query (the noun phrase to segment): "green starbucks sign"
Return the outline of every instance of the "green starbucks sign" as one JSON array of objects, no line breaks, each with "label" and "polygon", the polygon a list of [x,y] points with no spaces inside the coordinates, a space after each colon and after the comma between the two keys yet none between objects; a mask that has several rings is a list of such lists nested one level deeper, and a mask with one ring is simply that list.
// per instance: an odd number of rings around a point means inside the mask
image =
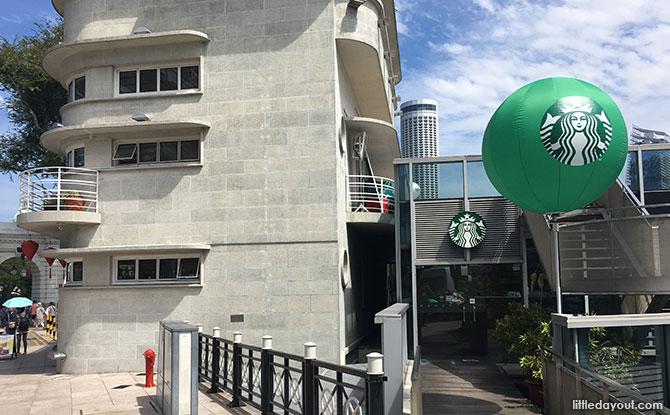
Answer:
[{"label": "green starbucks sign", "polygon": [[489,179],[501,194],[520,207],[538,213],[565,212],[583,207],[600,197],[615,181],[625,162],[628,146],[628,134],[622,115],[614,101],[604,92],[592,84],[574,78],[549,78],[536,81],[521,88],[508,97],[491,117],[484,135],[482,146],[483,161]]},{"label": "green starbucks sign", "polygon": [[449,226],[449,235],[452,241],[458,246],[462,248],[472,248],[478,245],[484,240],[486,233],[486,227],[484,221],[477,213],[465,211],[453,217]]}]

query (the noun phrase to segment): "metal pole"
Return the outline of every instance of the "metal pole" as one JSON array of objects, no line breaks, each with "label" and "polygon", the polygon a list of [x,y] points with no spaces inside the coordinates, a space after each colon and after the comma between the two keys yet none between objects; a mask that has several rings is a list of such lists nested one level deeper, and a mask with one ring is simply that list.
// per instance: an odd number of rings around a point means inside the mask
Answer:
[{"label": "metal pole", "polygon": [[584,312],[585,314],[589,314],[590,312],[590,306],[589,297],[588,295],[584,295],[584,307],[585,311]]},{"label": "metal pole", "polygon": [[366,392],[367,396],[366,415],[384,415],[384,384],[383,355],[379,353],[371,353],[367,355],[367,361],[368,365],[367,372],[368,377],[366,381]]},{"label": "metal pole", "polygon": [[261,353],[261,410],[263,415],[270,414],[272,413],[271,397],[272,397],[272,358],[271,354],[272,348],[272,336],[267,335],[263,337],[263,345]]},{"label": "metal pole", "polygon": [[557,309],[557,313],[562,314],[562,295],[560,277],[560,268],[559,245],[559,227],[557,223],[554,223],[552,232],[554,241],[554,265],[556,285],[556,293]]},{"label": "metal pole", "polygon": [[309,342],[304,344],[303,382],[303,415],[317,415],[318,389],[316,386],[316,378],[315,376],[318,369],[313,363],[316,359],[316,344]]},{"label": "metal pole", "polygon": [[234,332],[233,355],[233,362],[232,385],[232,399],[228,406],[231,407],[237,407],[241,406],[240,401],[241,383],[242,377],[241,332]]},{"label": "metal pole", "polygon": [[212,351],[211,349],[212,363],[211,386],[207,393],[216,393],[220,391],[218,386],[219,380],[220,366],[219,368],[220,360],[220,343],[219,339],[220,335],[220,328],[216,327],[213,329],[212,342]]}]

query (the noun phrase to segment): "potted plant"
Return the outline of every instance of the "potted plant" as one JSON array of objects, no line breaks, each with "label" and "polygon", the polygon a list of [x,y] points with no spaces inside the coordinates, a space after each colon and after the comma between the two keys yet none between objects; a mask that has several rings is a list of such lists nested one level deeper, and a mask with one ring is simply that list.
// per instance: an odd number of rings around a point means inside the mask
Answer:
[{"label": "potted plant", "polygon": [[542,355],[547,353],[551,349],[550,320],[550,311],[534,304],[527,308],[518,303],[510,304],[510,312],[502,318],[497,320],[494,338],[503,348],[503,361],[519,363],[529,391],[529,400],[539,407],[543,407],[542,384]]},{"label": "potted plant", "polygon": [[82,211],[83,209],[84,203],[83,199],[78,191],[74,191],[66,191],[62,196],[63,203],[65,206],[66,210],[75,211]]}]

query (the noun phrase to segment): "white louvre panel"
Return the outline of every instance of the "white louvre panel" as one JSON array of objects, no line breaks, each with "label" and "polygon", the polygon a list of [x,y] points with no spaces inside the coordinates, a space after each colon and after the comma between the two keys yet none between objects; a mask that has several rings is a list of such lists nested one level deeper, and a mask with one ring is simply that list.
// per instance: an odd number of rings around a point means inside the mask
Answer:
[{"label": "white louvre panel", "polygon": [[437,200],[435,201],[424,201],[416,202],[415,206],[416,232],[416,258],[418,261],[439,262],[462,262],[464,259],[464,253],[463,249],[455,245],[451,240],[448,234],[449,223],[454,216],[463,211],[463,200]]},{"label": "white louvre panel", "polygon": [[471,256],[472,260],[492,262],[498,262],[502,260],[517,260],[521,259],[520,237],[519,226],[519,208],[504,198],[489,198],[487,199],[470,199],[470,210],[479,214],[483,219],[486,225],[486,236],[484,240],[481,244],[471,250]]}]

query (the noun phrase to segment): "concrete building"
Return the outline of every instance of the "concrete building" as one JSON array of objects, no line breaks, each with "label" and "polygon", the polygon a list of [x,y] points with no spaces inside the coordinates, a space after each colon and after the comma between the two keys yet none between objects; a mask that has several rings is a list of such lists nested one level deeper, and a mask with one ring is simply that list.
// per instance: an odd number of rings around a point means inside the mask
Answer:
[{"label": "concrete building", "polygon": [[[63,278],[65,274],[65,270],[56,260],[51,267],[44,258],[39,256],[35,255],[31,261],[24,260],[31,265],[31,275],[25,277],[31,279],[31,298],[43,303],[58,302],[58,286],[63,283]],[[28,240],[32,240],[38,243],[41,249],[52,248],[58,248],[59,243],[56,239],[42,235],[28,232],[19,228],[13,223],[0,223],[0,263],[12,258],[21,258],[21,244]]]},{"label": "concrete building", "polygon": [[[436,101],[428,99],[420,99],[404,102],[401,107],[401,130],[402,158],[422,158],[439,156],[438,106]],[[414,182],[420,187],[420,197],[424,199],[433,199],[439,196],[439,177],[438,166],[434,164],[427,165],[416,164],[414,175]]]},{"label": "concrete building", "polygon": [[392,118],[396,108],[395,85],[401,78],[393,0],[301,0],[155,1],[53,0],[57,11],[64,17],[64,42],[45,53],[43,67],[67,89],[69,101],[61,110],[63,124],[42,135],[43,146],[67,157],[68,167],[29,171],[22,174],[31,189],[22,199],[22,212],[16,220],[20,227],[59,237],[62,247],[51,254],[68,260],[82,270],[60,290],[58,349],[67,355],[58,368],[67,373],[131,371],[143,367],[142,352],[157,345],[158,322],[164,318],[204,323],[206,332],[217,325],[228,338],[235,329],[243,332],[245,343],[260,343],[261,335],[273,334],[276,349],[298,352],[306,340],[318,343],[318,357],[335,362],[357,361],[357,350],[371,330],[374,313],[387,306],[386,289],[369,296],[370,287],[384,287],[393,274],[392,160],[401,154]]}]

